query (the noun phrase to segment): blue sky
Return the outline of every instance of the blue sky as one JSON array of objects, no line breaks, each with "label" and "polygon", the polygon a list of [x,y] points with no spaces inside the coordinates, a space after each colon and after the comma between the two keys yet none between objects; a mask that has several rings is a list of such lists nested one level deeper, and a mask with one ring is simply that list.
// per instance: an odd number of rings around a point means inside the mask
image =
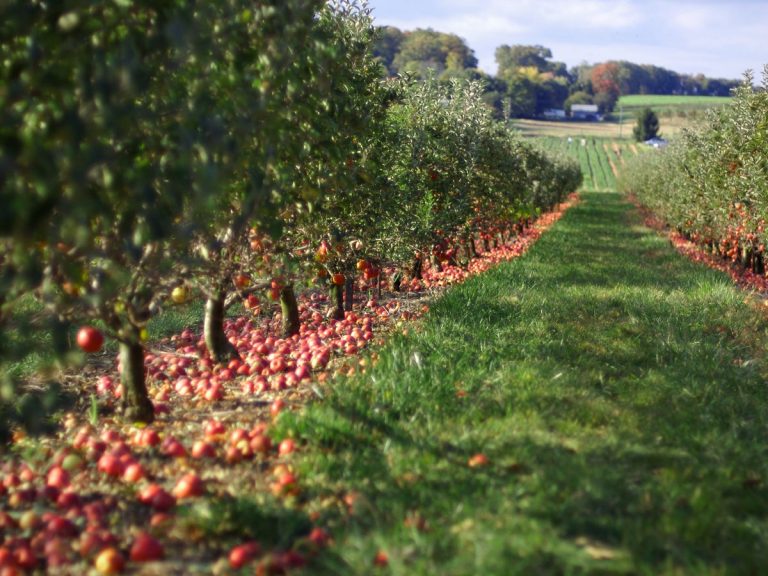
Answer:
[{"label": "blue sky", "polygon": [[566,62],[569,67],[585,62],[594,63],[610,60],[626,60],[639,64],[652,64],[682,73],[702,73],[710,77],[741,78],[745,70],[752,69],[759,83],[764,65],[768,63],[768,0],[420,0],[368,0],[376,25],[394,25],[404,30],[430,27],[438,31],[456,33],[475,51],[481,68],[490,73],[496,73],[494,49],[501,44],[540,44],[552,50],[554,60]]}]

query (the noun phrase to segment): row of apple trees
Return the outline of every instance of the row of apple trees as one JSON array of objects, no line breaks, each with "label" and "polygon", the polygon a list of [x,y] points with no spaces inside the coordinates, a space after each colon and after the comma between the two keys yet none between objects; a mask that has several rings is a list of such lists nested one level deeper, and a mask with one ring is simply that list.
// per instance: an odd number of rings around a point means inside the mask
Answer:
[{"label": "row of apple trees", "polygon": [[649,153],[638,156],[625,168],[619,184],[624,191],[633,193],[646,205],[662,217],[671,226],[716,254],[750,268],[757,273],[765,273],[765,250],[768,240],[766,225],[768,218],[768,154],[768,67],[763,75],[763,86],[759,89],[754,88],[752,74],[747,74],[741,86],[733,92],[732,104],[710,113],[701,125],[684,133],[677,143],[660,153]]},{"label": "row of apple trees", "polygon": [[[551,206],[577,187],[581,177],[575,164],[542,155],[492,119],[476,83],[382,81],[378,63],[370,57],[373,29],[368,7],[353,0],[233,0],[211,3],[164,0],[100,3],[78,0],[64,4],[14,0],[0,6],[0,206],[0,325],[13,322],[16,303],[34,293],[51,320],[59,355],[68,351],[68,327],[97,321],[118,344],[125,416],[136,421],[151,422],[154,413],[143,375],[147,321],[183,286],[194,285],[206,298],[204,333],[211,359],[221,362],[237,354],[223,332],[224,309],[233,302],[263,292],[280,302],[285,335],[299,332],[295,288],[324,277],[335,293],[333,314],[344,316],[356,271],[378,282],[383,269],[409,269],[413,276],[430,256],[436,263],[456,245],[471,253],[478,238],[486,242]],[[14,385],[4,375],[3,404],[13,399]]]}]

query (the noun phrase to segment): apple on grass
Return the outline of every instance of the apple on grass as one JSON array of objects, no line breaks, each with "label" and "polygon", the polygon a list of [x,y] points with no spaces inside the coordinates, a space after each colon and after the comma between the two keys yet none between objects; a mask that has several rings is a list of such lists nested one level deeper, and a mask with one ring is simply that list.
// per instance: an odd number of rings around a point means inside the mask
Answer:
[{"label": "apple on grass", "polygon": [[294,452],[295,450],[295,441],[290,438],[286,438],[280,442],[278,451],[280,456],[285,456]]},{"label": "apple on grass", "polygon": [[477,453],[471,457],[468,461],[468,466],[472,468],[477,468],[486,466],[489,464],[489,460],[485,454],[481,453]]}]

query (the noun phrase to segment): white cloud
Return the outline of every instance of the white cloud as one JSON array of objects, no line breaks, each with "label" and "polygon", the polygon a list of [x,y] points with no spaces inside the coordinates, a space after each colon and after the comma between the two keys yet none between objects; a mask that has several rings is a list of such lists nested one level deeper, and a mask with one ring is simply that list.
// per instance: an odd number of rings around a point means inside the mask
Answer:
[{"label": "white cloud", "polygon": [[644,11],[632,0],[585,0],[579,1],[567,0],[486,0],[480,5],[476,2],[467,0],[447,0],[443,3],[453,11],[468,14],[476,13],[480,10],[492,18],[498,18],[508,21],[521,22],[526,28],[533,27],[540,28],[552,25],[568,29],[623,29],[636,25],[644,19]]},{"label": "white cloud", "polygon": [[402,29],[427,28],[459,34],[475,52],[483,69],[495,73],[494,51],[500,44],[538,44],[551,48],[555,59],[572,66],[585,61],[594,63],[614,59],[659,65],[682,73],[701,72],[710,76],[738,78],[748,67],[760,72],[764,63],[768,63],[768,45],[763,41],[768,35],[768,2],[763,0],[485,0],[370,0],[378,23],[395,25]]},{"label": "white cloud", "polygon": [[717,25],[719,20],[722,16],[721,10],[717,10],[716,7],[709,5],[699,5],[693,6],[687,3],[684,4],[668,6],[666,10],[666,19],[669,27],[684,31],[691,31],[699,33],[705,30],[710,30]]}]

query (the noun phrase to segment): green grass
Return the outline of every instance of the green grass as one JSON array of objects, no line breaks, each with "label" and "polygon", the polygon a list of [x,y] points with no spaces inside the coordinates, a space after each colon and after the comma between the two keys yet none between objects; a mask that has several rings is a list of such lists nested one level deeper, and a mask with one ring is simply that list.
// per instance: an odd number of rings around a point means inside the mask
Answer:
[{"label": "green grass", "polygon": [[696,121],[704,117],[707,110],[724,106],[732,102],[731,97],[694,96],[659,95],[630,95],[622,96],[615,109],[615,113],[621,113],[625,119],[630,118],[633,124],[638,113],[645,108],[651,108],[661,120],[662,134],[671,135],[679,131],[681,120],[684,124]]},{"label": "green grass", "polygon": [[[621,170],[622,156],[630,156],[634,153],[629,143],[623,140],[604,138],[571,138],[571,142],[567,137],[557,137],[551,136],[537,138],[537,140],[544,149],[550,151],[556,151],[575,158],[580,164],[584,179],[581,189],[589,191],[608,191],[616,188],[615,176],[611,167],[612,161],[617,170]],[[621,156],[617,155],[616,149],[620,150]]]},{"label": "green grass", "polygon": [[[643,228],[627,203],[614,193],[583,193],[583,202],[572,210],[523,257],[454,288],[437,301],[418,328],[389,342],[371,373],[338,383],[329,397],[298,416],[287,416],[279,428],[307,439],[298,466],[303,487],[334,532],[337,544],[315,564],[310,574],[588,574],[761,574],[768,559],[768,389],[765,385],[768,325],[725,276],[688,262],[671,249],[665,239]],[[351,489],[360,493],[352,516],[341,512],[340,498]],[[377,549],[389,553],[390,568],[374,570],[371,562]],[[467,460],[480,451],[491,460],[487,468],[469,468]],[[429,523],[426,532],[406,524],[406,518],[419,514]]]},{"label": "green grass", "polygon": [[709,108],[729,104],[733,100],[729,97],[703,96],[665,95],[627,95],[620,98],[620,104],[625,108],[658,107],[668,107],[672,106],[685,107]]}]

